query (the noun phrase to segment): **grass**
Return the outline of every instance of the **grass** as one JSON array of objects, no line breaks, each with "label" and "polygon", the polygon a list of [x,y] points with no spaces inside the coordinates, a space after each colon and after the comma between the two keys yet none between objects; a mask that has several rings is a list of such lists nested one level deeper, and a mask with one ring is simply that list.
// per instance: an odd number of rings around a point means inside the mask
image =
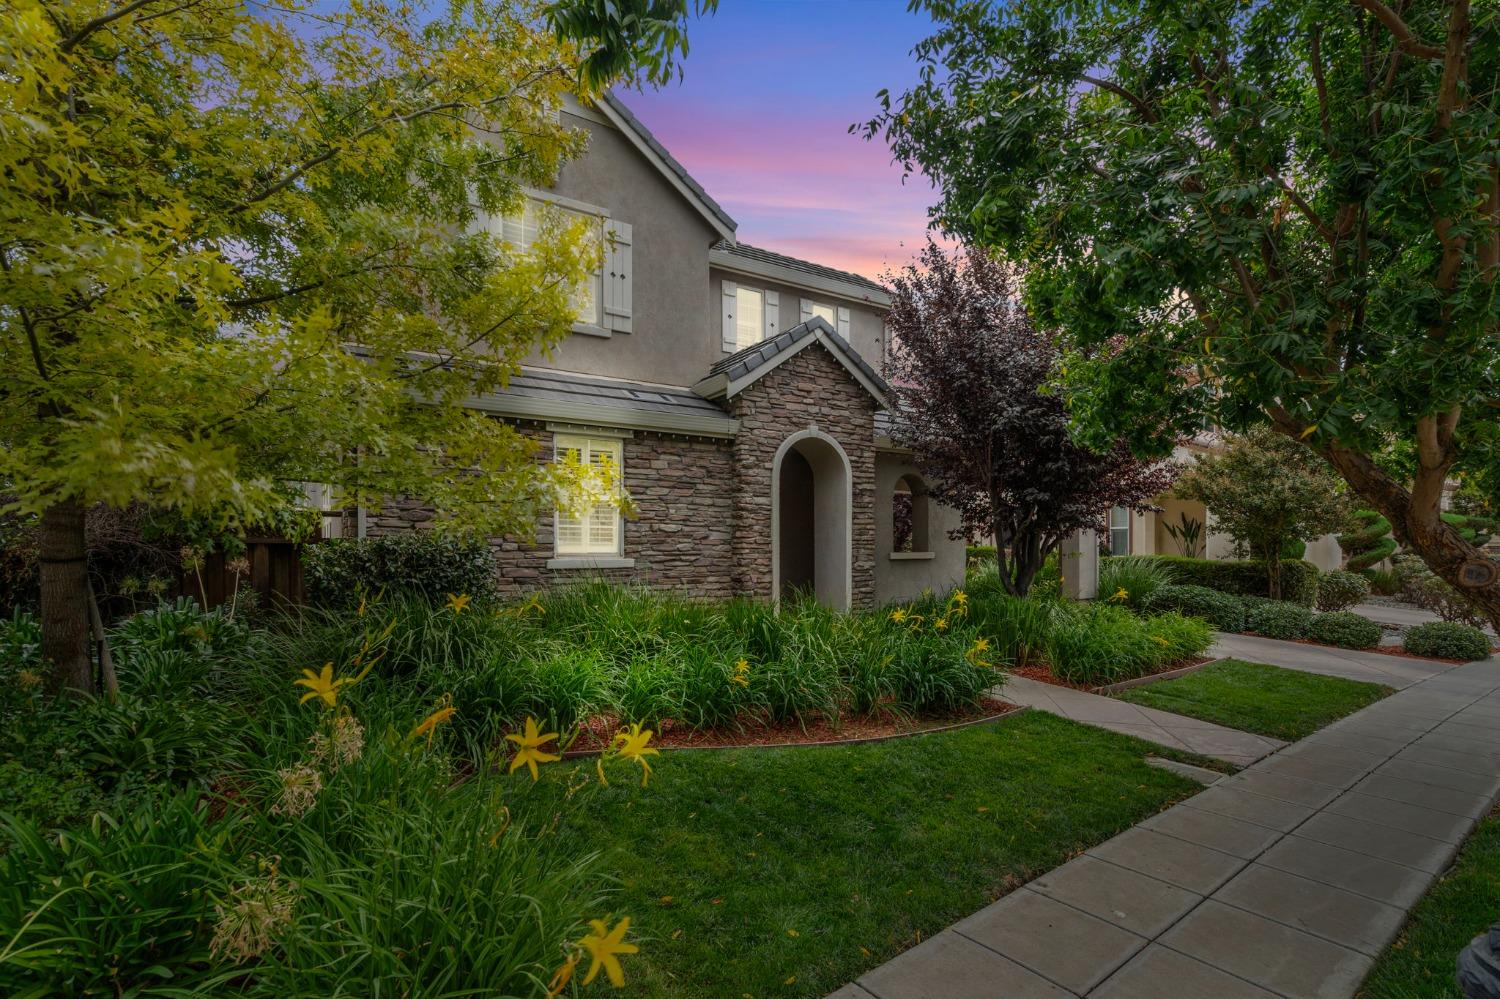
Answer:
[{"label": "grass", "polygon": [[1135,703],[1287,741],[1302,739],[1321,728],[1394,692],[1390,688],[1375,684],[1318,675],[1269,665],[1231,659],[1210,665],[1188,676],[1121,691],[1117,696]]},{"label": "grass", "polygon": [[1479,824],[1451,870],[1437,883],[1412,912],[1400,936],[1381,957],[1367,979],[1362,994],[1368,999],[1421,999],[1462,996],[1454,980],[1456,955],[1473,937],[1485,931],[1496,919],[1495,899],[1500,898],[1500,809]]},{"label": "grass", "polygon": [[[1191,781],[1143,763],[1143,756],[1163,751],[1138,740],[1029,711],[1021,716],[945,733],[857,746],[680,753],[658,757],[649,790],[612,787],[565,820],[561,831],[589,849],[609,845],[603,861],[619,873],[615,910],[630,917],[642,951],[628,960],[626,994],[636,996],[822,996],[1014,888],[1198,789]],[[568,774],[560,772],[536,790],[563,796]]]}]

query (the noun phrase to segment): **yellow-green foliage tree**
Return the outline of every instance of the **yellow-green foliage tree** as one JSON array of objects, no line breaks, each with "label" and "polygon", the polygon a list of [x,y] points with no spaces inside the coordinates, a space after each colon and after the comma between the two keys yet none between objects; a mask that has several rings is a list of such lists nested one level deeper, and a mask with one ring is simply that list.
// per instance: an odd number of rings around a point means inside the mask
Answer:
[{"label": "yellow-green foliage tree", "polygon": [[467,397],[502,385],[523,358],[556,342],[571,326],[570,288],[594,266],[599,242],[557,218],[526,254],[494,238],[486,220],[518,205],[521,185],[546,185],[581,142],[557,117],[562,96],[609,82],[583,67],[637,68],[664,77],[683,41],[684,3],[618,4],[610,17],[567,22],[525,0],[455,3],[433,12],[376,0],[324,8],[262,7],[223,0],[18,0],[0,7],[0,484],[11,510],[40,517],[42,642],[52,689],[91,689],[84,510],[92,504],[144,504],[241,528],[284,511],[305,480],[333,484],[340,502],[377,505],[387,493],[419,493],[455,522],[490,533],[524,528],[557,487],[520,434],[461,405]]}]

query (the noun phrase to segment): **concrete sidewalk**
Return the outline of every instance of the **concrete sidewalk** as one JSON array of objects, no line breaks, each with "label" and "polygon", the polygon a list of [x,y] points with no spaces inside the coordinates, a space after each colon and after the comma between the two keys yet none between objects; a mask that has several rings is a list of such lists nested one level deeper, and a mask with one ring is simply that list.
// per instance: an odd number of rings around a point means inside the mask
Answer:
[{"label": "concrete sidewalk", "polygon": [[1209,654],[1216,657],[1231,657],[1249,662],[1266,663],[1302,671],[1361,681],[1380,683],[1399,690],[1426,679],[1458,668],[1455,664],[1271,639],[1243,634],[1217,633],[1215,643]]},{"label": "concrete sidewalk", "polygon": [[1300,741],[1083,854],[835,992],[838,999],[971,999],[1086,996],[1226,999],[1270,997],[1351,997],[1410,909],[1452,860],[1464,838],[1500,795],[1500,661],[1493,659],[1445,670]]},{"label": "concrete sidewalk", "polygon": [[1135,704],[1114,698],[1011,675],[997,694],[1005,700],[1120,733],[1135,736],[1160,745],[1216,758],[1241,766],[1249,765],[1286,744],[1278,740]]}]

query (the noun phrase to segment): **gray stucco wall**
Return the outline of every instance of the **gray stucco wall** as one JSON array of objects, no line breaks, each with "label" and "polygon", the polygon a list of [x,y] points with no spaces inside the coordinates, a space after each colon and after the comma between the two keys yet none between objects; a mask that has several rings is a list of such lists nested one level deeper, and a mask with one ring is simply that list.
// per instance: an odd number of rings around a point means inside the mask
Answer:
[{"label": "gray stucco wall", "polygon": [[550,359],[536,354],[526,364],[671,385],[692,385],[705,376],[710,365],[722,356],[716,304],[710,309],[708,249],[719,235],[623,134],[606,124],[564,113],[564,123],[587,131],[590,142],[585,152],[564,166],[552,191],[566,198],[608,210],[610,217],[632,225],[633,277],[633,333],[602,337],[575,333],[558,346]]},{"label": "gray stucco wall", "polygon": [[828,292],[804,290],[757,276],[733,273],[714,267],[710,271],[711,300],[714,304],[715,333],[722,338],[722,322],[719,316],[719,304],[722,300],[722,282],[728,280],[745,287],[777,292],[779,299],[779,330],[786,330],[801,323],[801,299],[806,298],[824,304],[849,307],[851,344],[876,371],[884,373],[884,312],[858,299],[836,296]]},{"label": "gray stucco wall", "polygon": [[921,479],[915,468],[903,454],[882,451],[875,455],[875,603],[879,605],[908,601],[918,597],[928,590],[940,594],[961,584],[965,576],[966,550],[963,542],[950,539],[948,532],[959,526],[958,512],[933,501],[928,504],[928,546],[934,556],[930,559],[892,559],[894,531],[892,512],[892,502],[897,480],[906,474]]}]

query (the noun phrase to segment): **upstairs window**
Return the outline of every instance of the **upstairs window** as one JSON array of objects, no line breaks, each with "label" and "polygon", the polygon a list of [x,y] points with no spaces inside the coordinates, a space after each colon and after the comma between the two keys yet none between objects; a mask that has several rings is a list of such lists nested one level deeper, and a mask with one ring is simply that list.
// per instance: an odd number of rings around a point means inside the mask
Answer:
[{"label": "upstairs window", "polygon": [[[555,513],[555,550],[558,555],[598,555],[615,556],[621,554],[622,546],[621,516],[617,506],[606,502],[576,516],[560,510]],[[555,453],[558,459],[568,455],[596,467],[608,466],[613,468],[616,477],[623,476],[623,443],[620,439],[590,437],[558,434],[555,438]]]},{"label": "upstairs window", "polygon": [[827,304],[814,302],[810,304],[810,311],[812,316],[822,318],[832,327],[837,328],[838,317],[836,307]]},{"label": "upstairs window", "polygon": [[765,333],[765,295],[761,290],[741,286],[736,286],[735,299],[736,348],[743,348],[761,341]]},{"label": "upstairs window", "polygon": [[806,322],[814,318],[821,318],[841,336],[846,340],[851,339],[851,322],[852,316],[850,308],[817,301],[804,297],[801,301],[801,321]]},{"label": "upstairs window", "polygon": [[[522,252],[529,252],[538,238],[544,220],[548,212],[559,214],[567,223],[581,218],[589,224],[592,236],[603,253],[603,219],[598,215],[545,202],[528,196],[521,210],[502,217],[499,229],[500,238]],[[601,324],[600,305],[602,272],[597,270],[572,290],[571,303],[577,315],[576,323],[597,328]]]}]

